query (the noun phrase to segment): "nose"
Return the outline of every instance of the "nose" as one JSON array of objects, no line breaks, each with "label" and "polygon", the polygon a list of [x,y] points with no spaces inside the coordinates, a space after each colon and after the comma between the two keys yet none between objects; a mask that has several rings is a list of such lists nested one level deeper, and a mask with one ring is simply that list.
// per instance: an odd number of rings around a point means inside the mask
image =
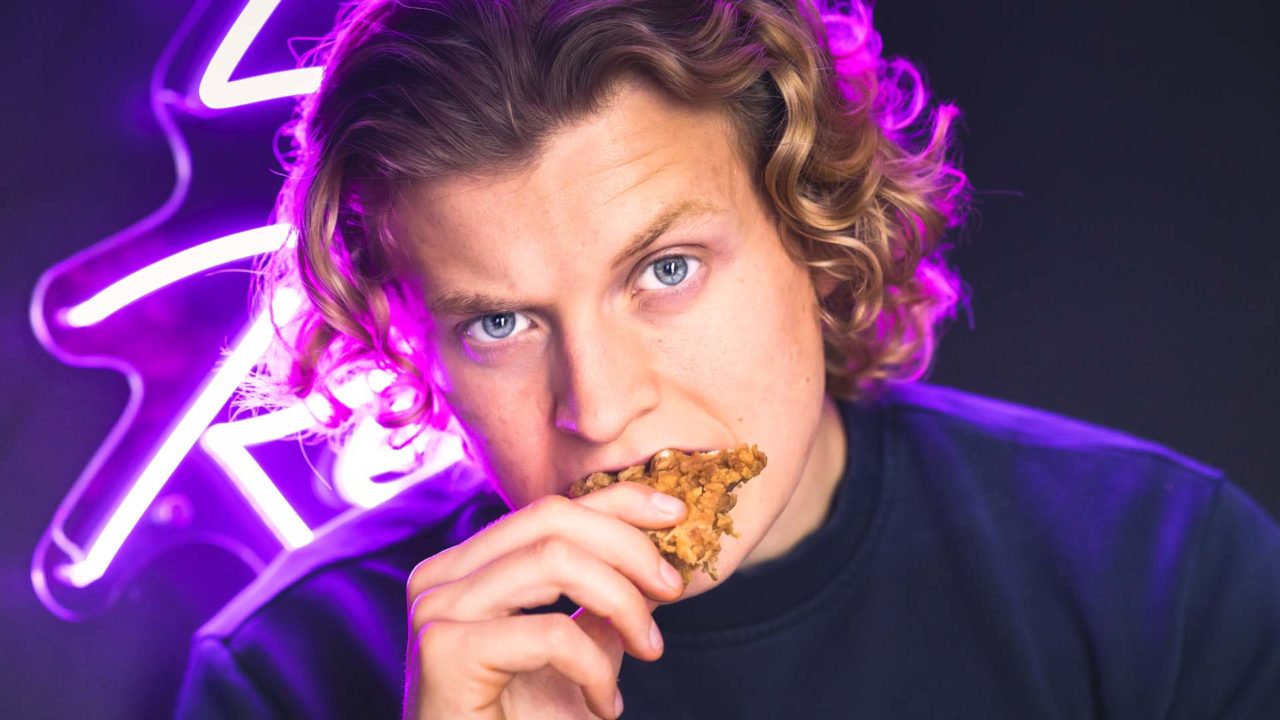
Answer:
[{"label": "nose", "polygon": [[561,333],[556,396],[555,426],[562,431],[574,434],[594,444],[607,444],[620,438],[631,423],[657,407],[660,396],[655,370],[643,339],[625,328],[604,328],[605,321],[588,329]]}]

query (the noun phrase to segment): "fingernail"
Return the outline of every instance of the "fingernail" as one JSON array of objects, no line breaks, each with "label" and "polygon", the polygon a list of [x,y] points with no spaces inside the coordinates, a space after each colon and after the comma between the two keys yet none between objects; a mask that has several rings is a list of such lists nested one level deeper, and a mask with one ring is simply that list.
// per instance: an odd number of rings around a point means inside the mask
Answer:
[{"label": "fingernail", "polygon": [[674,568],[670,563],[665,560],[659,560],[661,579],[666,585],[674,589],[683,589],[683,581],[679,571]]},{"label": "fingernail", "polygon": [[623,700],[620,691],[617,691],[615,695],[614,707],[615,711],[615,716],[619,716],[622,714],[624,705],[623,704]]},{"label": "fingernail", "polygon": [[650,495],[650,500],[655,507],[665,514],[670,515],[677,515],[685,509],[685,503],[679,499],[661,492],[655,492]]},{"label": "fingernail", "polygon": [[650,643],[655,650],[660,651],[663,649],[663,641],[661,633],[656,623],[656,622],[651,621],[650,634]]}]

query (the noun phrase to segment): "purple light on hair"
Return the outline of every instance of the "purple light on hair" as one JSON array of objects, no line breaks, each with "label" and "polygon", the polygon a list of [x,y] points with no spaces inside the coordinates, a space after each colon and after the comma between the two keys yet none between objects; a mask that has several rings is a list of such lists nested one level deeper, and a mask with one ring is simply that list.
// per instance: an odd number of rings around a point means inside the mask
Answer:
[{"label": "purple light on hair", "polygon": [[215,51],[198,85],[199,100],[205,107],[217,110],[233,108],[279,98],[308,94],[317,90],[322,80],[323,67],[298,68],[259,75],[234,80],[230,79],[249,48],[281,0],[249,0]]},{"label": "purple light on hair", "polygon": [[[319,428],[332,413],[332,406],[321,393],[312,393],[296,404],[282,410],[237,421],[212,425],[202,436],[201,445],[220,465],[288,550],[310,543],[312,534],[261,467],[245,448],[299,435]],[[371,508],[389,499],[407,487],[446,468],[464,457],[460,439],[454,432],[420,433],[410,446],[396,447],[390,442],[391,432],[370,416],[359,422],[338,453],[333,471],[333,486],[342,499],[354,506]],[[348,407],[366,407],[390,382],[390,375],[383,371],[374,370],[354,377],[335,389],[335,395]],[[277,314],[276,322],[284,322],[287,316]],[[395,476],[394,480],[376,480],[381,476]]]},{"label": "purple light on hair", "polygon": [[[423,446],[393,447],[389,442],[389,433],[372,418],[366,418],[356,425],[338,457],[333,473],[335,487],[343,498],[359,507],[371,508],[391,498],[408,486],[437,473],[462,459],[464,455],[460,437],[456,432],[424,432],[418,436]],[[378,475],[399,475],[395,480],[377,481]]]},{"label": "purple light on hair", "polygon": [[887,95],[892,98],[884,114],[882,122],[888,131],[893,132],[907,128],[917,121],[926,108],[927,102],[926,86],[918,69],[911,63],[896,57],[888,63],[885,83]]}]

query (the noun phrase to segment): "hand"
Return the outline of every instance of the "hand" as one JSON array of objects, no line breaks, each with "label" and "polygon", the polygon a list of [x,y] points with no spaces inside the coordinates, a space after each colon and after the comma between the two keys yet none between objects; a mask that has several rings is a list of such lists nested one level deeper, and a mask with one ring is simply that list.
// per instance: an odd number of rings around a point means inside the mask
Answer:
[{"label": "hand", "polygon": [[[404,717],[420,720],[528,720],[535,718],[617,717],[619,696],[616,682],[623,651],[650,662],[662,656],[661,636],[650,614],[658,604],[675,600],[684,591],[678,571],[663,559],[643,530],[669,528],[685,519],[684,503],[639,484],[625,481],[574,500],[550,495],[504,517],[467,541],[421,562],[411,574],[407,588],[410,623]],[[523,615],[519,609],[551,604],[564,594],[583,608],[571,618],[561,613]],[[664,511],[661,498],[673,500]]]}]

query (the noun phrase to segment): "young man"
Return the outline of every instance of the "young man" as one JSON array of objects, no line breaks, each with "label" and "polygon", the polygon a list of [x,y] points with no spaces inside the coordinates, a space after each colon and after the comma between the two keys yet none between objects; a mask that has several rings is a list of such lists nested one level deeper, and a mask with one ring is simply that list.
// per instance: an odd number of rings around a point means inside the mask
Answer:
[{"label": "young man", "polygon": [[[412,430],[457,419],[471,457],[278,563],[199,633],[178,711],[184,717],[564,718],[625,715],[640,718],[943,717],[1263,717],[1280,710],[1280,530],[1215,471],[1133,438],[966,395],[912,384],[929,364],[937,324],[954,306],[958,281],[937,252],[944,228],[959,218],[966,183],[947,157],[948,107],[924,122],[902,66],[884,62],[861,5],[827,17],[787,1],[423,0],[355,4],[326,46],[326,81],[300,116],[298,155],[280,210],[300,228],[297,252],[276,257],[263,294],[298,286],[311,306],[282,332],[288,359],[279,375],[293,394],[328,393],[354,369],[378,367],[397,376],[378,411],[386,424]],[[575,479],[643,462],[660,449],[709,450],[754,443],[769,456],[764,473],[743,486],[717,566],[719,581],[697,572],[687,588],[645,535],[683,520],[684,504],[632,482],[567,500]],[[571,615],[548,608],[563,595],[581,608]]]}]

